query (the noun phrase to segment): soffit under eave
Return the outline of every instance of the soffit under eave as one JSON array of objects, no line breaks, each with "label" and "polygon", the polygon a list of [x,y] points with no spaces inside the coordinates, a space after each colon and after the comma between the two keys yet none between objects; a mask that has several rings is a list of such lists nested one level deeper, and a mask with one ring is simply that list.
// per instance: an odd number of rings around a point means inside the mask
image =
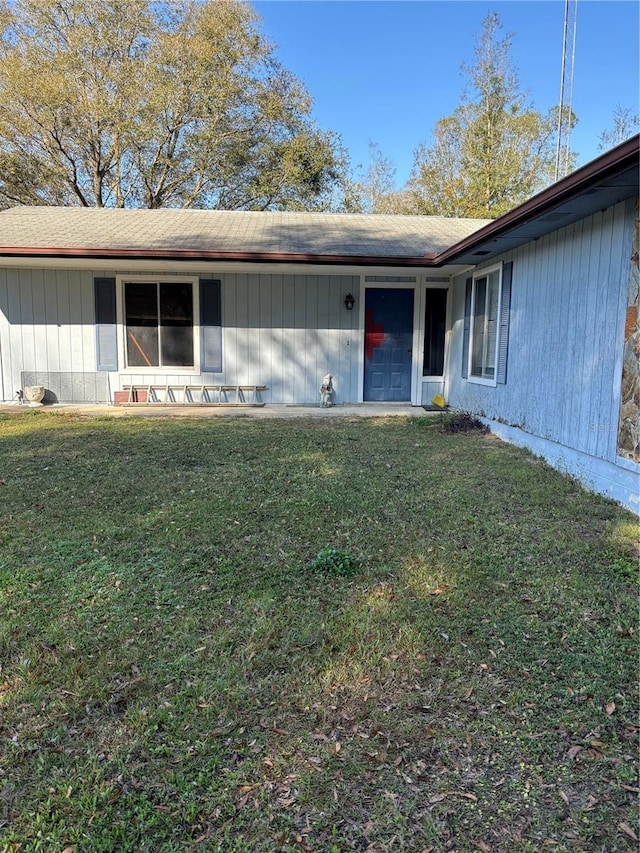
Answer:
[{"label": "soffit under eave", "polygon": [[539,216],[527,221],[496,237],[490,237],[484,242],[480,242],[455,257],[455,262],[477,265],[528,243],[533,242],[595,214],[606,210],[638,194],[638,173],[636,169],[631,169],[600,186],[596,186],[579,196],[544,212]]}]

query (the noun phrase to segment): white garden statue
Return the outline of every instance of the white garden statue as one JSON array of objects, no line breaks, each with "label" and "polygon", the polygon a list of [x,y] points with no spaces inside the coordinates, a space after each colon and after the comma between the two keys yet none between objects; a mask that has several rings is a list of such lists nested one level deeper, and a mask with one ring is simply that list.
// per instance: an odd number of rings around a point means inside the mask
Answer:
[{"label": "white garden statue", "polygon": [[320,403],[321,407],[328,407],[332,405],[333,385],[333,378],[331,374],[326,374],[323,378],[319,393],[320,393],[321,402]]}]

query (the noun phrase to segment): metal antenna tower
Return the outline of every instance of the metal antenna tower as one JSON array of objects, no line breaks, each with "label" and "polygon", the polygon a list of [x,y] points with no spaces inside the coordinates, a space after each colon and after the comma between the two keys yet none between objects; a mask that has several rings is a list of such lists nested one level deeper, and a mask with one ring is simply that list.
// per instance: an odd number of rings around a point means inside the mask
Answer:
[{"label": "metal antenna tower", "polygon": [[563,33],[563,48],[561,74],[560,95],[558,113],[556,162],[555,169],[555,182],[569,172],[570,150],[570,139],[572,119],[572,106],[577,18],[577,6],[578,0],[565,0],[564,24]]}]

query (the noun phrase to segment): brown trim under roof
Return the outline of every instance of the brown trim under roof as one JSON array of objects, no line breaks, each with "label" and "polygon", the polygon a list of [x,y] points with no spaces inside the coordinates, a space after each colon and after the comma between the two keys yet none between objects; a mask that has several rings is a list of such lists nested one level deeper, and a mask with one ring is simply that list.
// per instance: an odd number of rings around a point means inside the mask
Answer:
[{"label": "brown trim under roof", "polygon": [[326,254],[318,255],[304,254],[200,251],[195,250],[116,249],[94,248],[77,249],[67,248],[46,248],[0,247],[0,257],[34,257],[67,258],[116,259],[195,261],[222,261],[266,263],[293,263],[371,266],[414,267],[418,266],[431,267],[438,256],[433,252],[422,256],[371,256]]}]

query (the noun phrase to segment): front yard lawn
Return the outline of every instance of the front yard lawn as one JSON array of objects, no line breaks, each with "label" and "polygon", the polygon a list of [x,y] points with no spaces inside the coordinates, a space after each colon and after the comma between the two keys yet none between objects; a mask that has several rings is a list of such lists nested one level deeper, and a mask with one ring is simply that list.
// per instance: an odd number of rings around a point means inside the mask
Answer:
[{"label": "front yard lawn", "polygon": [[262,420],[240,417],[200,420],[124,418],[84,419],[30,412],[0,419],[0,850],[24,853],[121,853],[187,851],[230,853],[396,851],[532,851],[632,851],[637,849],[637,526],[633,516],[513,447],[481,433],[444,434],[439,419]]}]

